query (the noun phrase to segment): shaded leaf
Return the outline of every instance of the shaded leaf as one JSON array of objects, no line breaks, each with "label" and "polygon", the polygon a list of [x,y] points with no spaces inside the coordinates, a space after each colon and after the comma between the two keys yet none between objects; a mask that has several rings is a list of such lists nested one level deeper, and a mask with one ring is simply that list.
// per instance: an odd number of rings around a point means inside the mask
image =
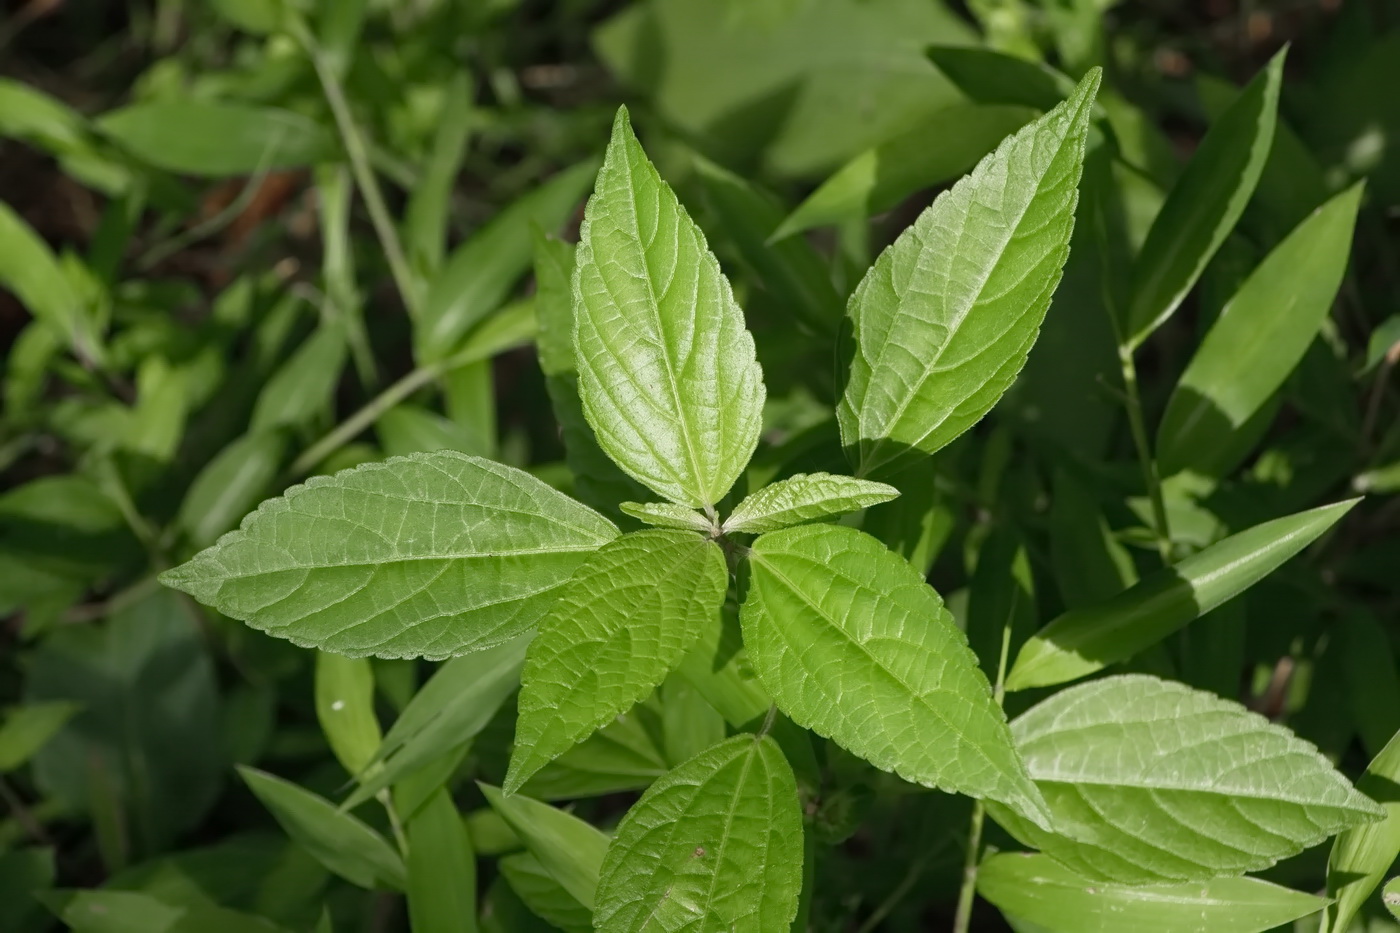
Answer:
[{"label": "shaded leaf", "polygon": [[518,794],[506,796],[497,788],[481,784],[481,789],[491,806],[506,822],[545,869],[570,895],[587,909],[592,910],[599,872],[608,846],[608,837],[590,824],[559,809]]},{"label": "shaded leaf", "polygon": [[1400,852],[1400,733],[1385,745],[1357,782],[1357,789],[1379,803],[1385,812],[1384,820],[1353,827],[1340,834],[1334,842],[1327,867],[1327,892],[1332,901],[1327,907],[1323,933],[1343,933],[1393,865]]}]

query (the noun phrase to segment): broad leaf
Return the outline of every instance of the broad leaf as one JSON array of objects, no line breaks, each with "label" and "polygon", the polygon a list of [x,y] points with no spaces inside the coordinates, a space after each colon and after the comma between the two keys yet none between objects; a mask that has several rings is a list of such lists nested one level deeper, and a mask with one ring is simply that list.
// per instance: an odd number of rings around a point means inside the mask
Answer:
[{"label": "broad leaf", "polygon": [[506,796],[497,788],[481,784],[481,789],[491,806],[505,821],[540,863],[568,893],[586,908],[592,910],[600,870],[608,845],[608,837],[590,824],[564,811],[521,795]]},{"label": "broad leaf", "polygon": [[1400,734],[1396,734],[1370,764],[1357,783],[1357,788],[1381,804],[1386,814],[1382,821],[1354,827],[1340,834],[1334,842],[1327,869],[1327,893],[1333,899],[1327,910],[1323,933],[1343,933],[1400,855]]},{"label": "broad leaf", "polygon": [[603,547],[581,566],[562,591],[529,647],[522,680],[515,748],[503,790],[512,794],[536,771],[653,692],[697,640],[708,620],[718,615],[729,583],[725,559],[718,543],[690,532],[658,529],[628,534]]},{"label": "broad leaf", "polygon": [[574,276],[574,305],[577,360],[584,410],[602,448],[629,474],[668,500],[696,507],[712,506],[725,495],[748,463],[758,439],[765,393],[753,343],[729,286],[702,234],[647,158],[634,135],[625,108],[619,110],[605,161],[585,213]]},{"label": "broad leaf", "polygon": [[1150,647],[1199,616],[1243,592],[1307,546],[1349,511],[1359,500],[1354,499],[1266,522],[1231,536],[1149,577],[1102,603],[1068,611],[1055,619],[1022,647],[1006,681],[1007,690],[1053,685],[1084,676]]},{"label": "broad leaf", "polygon": [[646,931],[685,931],[689,933],[728,933],[733,930],[786,931],[796,914],[802,884],[803,828],[795,778],[775,740],[743,733],[699,753],[653,784],[622,820],[606,855],[598,883],[595,928],[600,933],[642,933]]},{"label": "broad leaf", "polygon": [[174,172],[210,177],[252,174],[256,172],[292,168],[333,160],[339,155],[336,140],[325,128],[295,112],[240,103],[218,102],[190,98],[140,103],[105,114],[96,122],[99,128],[138,158],[154,166]]},{"label": "broad leaf", "polygon": [[1154,220],[1133,268],[1132,298],[1127,310],[1125,339],[1129,348],[1138,346],[1175,311],[1239,219],[1254,190],[1268,158],[1273,139],[1285,51],[1279,52],[1207,133]]},{"label": "broad leaf", "polygon": [[1023,843],[1038,848],[1088,879],[1136,884],[1178,880],[1197,881],[1263,869],[1342,830],[1384,816],[1382,808],[1352,787],[1312,745],[1238,704],[1182,685],[1141,674],[1105,678],[1064,690],[1019,717],[1011,726],[1019,752],[1054,816],[1055,833],[1045,832],[992,802],[988,812]]},{"label": "broad leaf", "polygon": [[1137,886],[1116,885],[1085,879],[1044,855],[1005,853],[986,858],[978,868],[977,892],[1008,915],[1028,918],[1050,933],[1120,933],[1126,929],[1141,933],[1262,933],[1318,911],[1326,903],[1324,899],[1253,878],[1218,878],[1202,883]]},{"label": "broad leaf", "polygon": [[708,518],[693,509],[671,503],[648,503],[622,502],[619,506],[622,512],[648,524],[659,527],[694,531],[709,535],[714,532],[714,525]]},{"label": "broad leaf", "polygon": [[1062,105],[1007,139],[967,177],[941,196],[877,260],[853,294],[849,307],[854,343],[848,382],[838,412],[843,442],[865,474],[912,451],[935,452],[977,422],[1005,392],[1026,361],[1067,258],[1092,102],[1099,83],[1099,71],[1093,70]]},{"label": "broad leaf", "polygon": [[297,785],[251,767],[239,767],[238,771],[251,791],[271,812],[288,836],[331,871],[358,886],[369,889],[386,887],[402,891],[407,883],[406,869],[400,856],[381,835],[354,816],[338,809],[329,801]]},{"label": "broad leaf", "polygon": [[231,533],[187,563],[162,575],[160,580],[249,625],[299,644],[353,656],[441,658],[498,645],[531,628],[549,607],[555,591],[591,553],[618,533],[607,520],[520,470],[445,450],[369,464],[328,477],[316,477],[263,504]]},{"label": "broad leaf", "polygon": [[1048,813],[1013,746],[1002,709],[994,702],[989,683],[941,600],[917,571],[870,536],[843,526],[811,525],[769,533],[758,538],[751,549],[749,589],[741,611],[744,644],[761,681],[791,720],[832,740],[879,767],[919,784],[1003,801],[1032,820],[1048,824]]},{"label": "broad leaf", "polygon": [[1156,447],[1159,469],[1167,475],[1189,468],[1212,476],[1218,472],[1211,457],[1271,399],[1302,358],[1328,316],[1346,270],[1362,187],[1358,184],[1333,198],[1308,217],[1260,264],[1223,309],[1173,391],[1159,429]]},{"label": "broad leaf", "polygon": [[900,490],[886,484],[826,473],[798,474],[760,489],[743,500],[723,523],[727,532],[761,533],[819,520],[862,509],[897,498]]}]

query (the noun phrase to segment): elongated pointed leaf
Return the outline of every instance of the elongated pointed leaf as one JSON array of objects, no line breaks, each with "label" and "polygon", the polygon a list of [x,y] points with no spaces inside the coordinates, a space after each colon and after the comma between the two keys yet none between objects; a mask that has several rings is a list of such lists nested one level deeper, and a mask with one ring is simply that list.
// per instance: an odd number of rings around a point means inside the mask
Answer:
[{"label": "elongated pointed leaf", "polygon": [[1011,726],[1020,753],[1054,815],[1055,834],[1041,830],[993,802],[988,812],[1022,842],[1039,849],[1088,879],[1136,884],[1181,880],[1198,881],[1263,869],[1342,830],[1382,817],[1383,809],[1352,787],[1312,745],[1238,704],[1186,686],[1144,675],[1123,675],[1065,689],[1018,718]]},{"label": "elongated pointed leaf", "polygon": [[650,163],[632,131],[625,108],[619,110],[604,163],[582,227],[574,281],[576,352],[584,410],[601,446],[623,470],[665,498],[698,508],[719,502],[745,468],[758,441],[765,392],[753,342],[731,290],[701,232]]},{"label": "elongated pointed leaf", "polygon": [[1353,499],[1264,523],[1231,536],[1147,578],[1103,603],[1065,612],[1027,642],[1018,655],[1005,684],[1009,690],[1054,685],[1090,674],[1156,643],[1198,617],[1249,588],[1316,539],[1360,500]]},{"label": "elongated pointed leaf", "polygon": [[843,442],[865,474],[912,451],[935,452],[977,422],[1003,394],[1019,372],[1036,337],[1067,258],[1088,125],[1100,73],[1094,69],[1063,104],[1007,139],[968,176],[938,198],[877,260],[849,301],[854,344],[848,382],[838,412]]},{"label": "elongated pointed leaf", "polygon": [[1142,886],[1114,885],[1082,878],[1044,855],[1005,853],[991,856],[980,865],[977,878],[978,893],[1007,914],[1031,919],[1049,933],[1119,933],[1128,929],[1138,933],[1261,933],[1318,911],[1326,903],[1324,899],[1253,878],[1217,878],[1206,882]]},{"label": "elongated pointed leaf", "polygon": [[405,865],[399,855],[382,836],[357,818],[338,809],[327,800],[290,782],[253,768],[239,766],[238,771],[249,788],[268,809],[289,836],[328,869],[356,885],[369,889],[387,887],[403,891],[407,882]]},{"label": "elongated pointed leaf", "polygon": [[654,529],[626,535],[603,547],[582,565],[562,591],[529,648],[522,680],[515,748],[504,787],[511,794],[537,770],[652,693],[699,638],[707,621],[718,615],[729,581],[724,555],[716,542],[690,532]]},{"label": "elongated pointed leaf", "polygon": [[593,909],[599,874],[608,845],[608,837],[590,824],[564,811],[521,795],[505,796],[499,788],[481,784],[481,789],[493,809],[501,816],[539,862],[572,897],[589,910]]},{"label": "elongated pointed leaf", "polygon": [[142,161],[169,171],[208,177],[251,174],[260,171],[292,168],[335,159],[338,153],[335,139],[323,126],[297,113],[268,107],[187,98],[139,103],[104,114],[97,122],[98,128]]},{"label": "elongated pointed leaf", "polygon": [[749,590],[741,610],[744,642],[759,678],[791,720],[831,739],[880,768],[922,785],[1000,800],[1039,823],[1049,817],[1012,744],[1004,714],[993,699],[990,685],[937,593],[907,563],[868,535],[843,526],[809,525],[773,532],[756,539],[751,552]]},{"label": "elongated pointed leaf", "polygon": [[1400,855],[1400,734],[1396,734],[1370,764],[1357,783],[1357,789],[1381,804],[1387,816],[1381,821],[1354,827],[1340,834],[1334,843],[1328,864],[1327,891],[1333,900],[1327,909],[1323,933],[1343,933]]},{"label": "elongated pointed leaf", "polygon": [[374,708],[374,675],[370,660],[363,658],[350,658],[325,652],[317,652],[315,671],[315,704],[318,721],[335,757],[348,772],[355,775],[370,763],[381,743],[382,733]]},{"label": "elongated pointed leaf", "polygon": [[653,784],[622,820],[605,858],[599,880],[595,924],[598,933],[642,933],[646,931],[685,931],[689,933],[728,933],[735,930],[775,933],[786,931],[795,916],[802,884],[803,828],[795,778],[774,739],[745,734],[734,737],[696,755]]},{"label": "elongated pointed leaf", "polygon": [[556,590],[592,552],[618,534],[606,519],[523,472],[489,461],[444,450],[369,464],[328,477],[317,477],[260,506],[241,526],[185,564],[162,575],[161,580],[232,617],[297,644],[354,656],[442,658],[497,645],[531,628],[547,610]]},{"label": "elongated pointed leaf", "polygon": [[1272,146],[1285,49],[1255,78],[1223,116],[1209,130],[1155,218],[1133,268],[1132,298],[1127,310],[1126,337],[1129,346],[1137,347],[1175,311],[1241,216],[1259,180]]},{"label": "elongated pointed leaf", "polygon": [[1307,218],[1263,260],[1221,312],[1172,393],[1158,433],[1157,454],[1159,469],[1167,475],[1189,468],[1213,476],[1211,454],[1237,432],[1271,399],[1300,361],[1327,317],[1346,269],[1362,187],[1357,185],[1331,199]]},{"label": "elongated pointed leaf", "polygon": [[465,825],[446,788],[438,788],[422,808],[408,823],[406,828],[409,850],[407,861],[407,896],[411,927],[414,933],[476,933],[476,875],[474,855]]},{"label": "elongated pointed leaf", "polygon": [[530,852],[520,852],[501,859],[498,864],[502,874],[521,901],[537,916],[562,933],[593,933],[592,913],[567,892]]},{"label": "elongated pointed leaf", "polygon": [[794,525],[824,519],[889,501],[899,496],[899,490],[886,484],[826,473],[796,475],[765,487],[750,495],[737,506],[724,523],[725,530],[730,532],[763,533]]},{"label": "elongated pointed leaf", "polygon": [[622,502],[619,507],[626,514],[656,527],[687,530],[708,534],[714,531],[714,527],[708,518],[693,509],[671,503],[648,503]]}]

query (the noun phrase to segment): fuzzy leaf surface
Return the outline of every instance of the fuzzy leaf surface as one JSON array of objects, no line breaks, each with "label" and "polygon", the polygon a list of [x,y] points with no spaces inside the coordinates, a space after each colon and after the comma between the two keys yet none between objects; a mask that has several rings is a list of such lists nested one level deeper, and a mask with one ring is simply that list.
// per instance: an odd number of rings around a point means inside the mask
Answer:
[{"label": "fuzzy leaf surface", "polygon": [[518,469],[445,449],[366,465],[327,477],[316,477],[263,504],[234,531],[160,579],[250,626],[302,645],[353,656],[444,658],[497,645],[531,628],[548,609],[556,590],[589,555],[619,533],[608,520]]},{"label": "fuzzy leaf surface", "polygon": [[802,882],[803,828],[796,783],[792,770],[773,738],[741,734],[697,754],[654,783],[622,820],[605,857],[598,884],[595,929],[601,933],[642,933],[648,931],[715,933],[746,929],[755,933],[784,933],[796,914]]},{"label": "fuzzy leaf surface", "polygon": [[713,531],[713,526],[705,516],[695,510],[672,503],[639,503],[630,501],[620,503],[619,507],[622,512],[652,526],[693,531],[708,534]]},{"label": "fuzzy leaf surface", "polygon": [[931,454],[977,423],[1006,391],[1026,361],[1067,259],[1092,103],[1099,84],[1099,71],[1093,70],[1064,103],[1007,139],[968,176],[942,195],[876,260],[848,304],[854,344],[849,377],[838,411],[842,439],[864,474],[915,450]]},{"label": "fuzzy leaf surface", "polygon": [[899,496],[899,490],[886,484],[826,473],[796,474],[787,479],[768,485],[745,498],[723,523],[726,531],[752,533],[762,533],[835,516],[889,501]]},{"label": "fuzzy leaf surface", "polygon": [[754,345],[732,291],[704,237],[649,160],[632,131],[625,107],[618,112],[608,150],[581,231],[573,285],[576,353],[584,411],[601,447],[623,470],[660,495],[679,504],[701,507],[718,503],[746,467],[759,437],[765,391]]},{"label": "fuzzy leaf surface", "polygon": [[642,700],[658,686],[699,638],[708,619],[718,616],[728,585],[728,571],[719,544],[690,532],[655,529],[624,535],[597,551],[566,584],[529,647],[523,673],[514,753],[503,789],[512,794],[536,771]]},{"label": "fuzzy leaf surface", "polygon": [[1263,869],[1341,831],[1384,816],[1382,808],[1354,788],[1312,745],[1238,704],[1209,693],[1145,675],[1108,677],[1064,690],[1025,713],[1011,725],[1017,746],[1054,816],[1055,833],[1044,832],[993,803],[988,812],[1012,834],[1090,880],[1143,884],[1171,881],[1199,881]]},{"label": "fuzzy leaf surface", "polygon": [[741,610],[744,643],[760,680],[784,713],[795,722],[832,740],[877,766],[918,784],[1002,801],[1029,818],[1048,825],[1049,813],[1012,745],[1005,718],[976,659],[939,596],[910,565],[867,534],[841,526],[809,524],[759,536],[751,550],[749,589]]}]

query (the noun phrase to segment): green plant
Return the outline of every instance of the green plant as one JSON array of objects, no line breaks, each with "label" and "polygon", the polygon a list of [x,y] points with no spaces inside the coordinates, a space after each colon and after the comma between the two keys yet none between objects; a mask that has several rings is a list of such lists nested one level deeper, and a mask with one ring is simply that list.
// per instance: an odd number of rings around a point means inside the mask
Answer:
[{"label": "green plant", "polygon": [[[976,797],[957,929],[965,929],[978,870],[983,812],[1044,856],[998,856],[990,897],[1020,905],[1018,885],[1083,879],[1131,902],[1133,885],[1208,881],[1266,868],[1306,847],[1385,816],[1308,744],[1234,703],[1149,675],[1111,677],[1063,689],[1006,725],[1003,689],[1060,685],[1128,657],[1234,596],[1325,531],[1352,503],[1268,523],[1228,538],[1101,605],[1068,612],[1025,644],[1004,680],[1013,631],[1006,620],[994,687],[924,575],[875,537],[830,519],[895,498],[900,490],[867,477],[897,475],[958,437],[990,410],[1025,364],[1068,253],[1099,74],[1091,72],[1062,104],[1007,139],[880,255],[850,299],[839,428],[856,476],[801,472],[760,487],[725,509],[759,442],[765,390],[751,335],[707,241],[649,162],[620,110],[577,248],[570,306],[552,310],[556,341],[572,340],[581,410],[600,448],[622,472],[666,501],[619,504],[623,512],[656,528],[622,533],[604,516],[515,468],[448,451],[387,460],[311,481],[263,504],[235,531],[160,579],[227,615],[306,647],[356,656],[440,658],[493,649],[523,668],[513,754],[502,792],[487,795],[549,874],[607,931],[654,929],[785,930],[798,914],[803,885],[802,803],[792,764],[813,754],[802,731],[775,731],[777,715],[910,782]],[[705,748],[656,781],[624,818],[598,864],[551,870],[550,863],[585,861],[559,837],[531,838],[539,804],[510,801],[544,767],[644,700],[676,670],[742,734]],[[1248,198],[1230,183],[1231,143],[1212,136],[1152,227],[1145,270],[1128,311],[1124,359],[1178,305]],[[1248,889],[1196,888],[1171,894],[1178,910],[1225,913],[1258,930],[1318,909],[1314,898],[1253,882]],[[705,630],[724,625],[727,596],[736,603],[752,681],[711,648]],[[1279,70],[1274,66],[1247,105],[1271,112]],[[1190,432],[1193,418],[1170,408],[1164,431]],[[345,841],[360,865],[386,845]],[[1338,202],[1355,215],[1354,191]],[[1257,177],[1261,155],[1241,169]]]}]

